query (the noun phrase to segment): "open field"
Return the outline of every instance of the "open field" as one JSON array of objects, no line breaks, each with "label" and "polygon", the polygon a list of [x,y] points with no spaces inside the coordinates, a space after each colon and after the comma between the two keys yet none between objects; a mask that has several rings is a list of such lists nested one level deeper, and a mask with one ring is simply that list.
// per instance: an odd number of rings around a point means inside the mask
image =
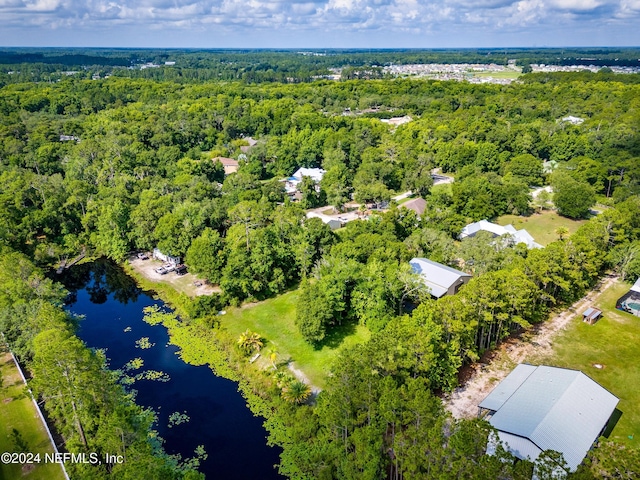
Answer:
[{"label": "open field", "polygon": [[503,215],[496,220],[496,223],[503,225],[512,224],[515,228],[519,230],[524,228],[532,235],[536,242],[544,246],[558,239],[558,235],[554,231],[559,227],[566,227],[570,235],[574,233],[582,225],[587,222],[584,220],[574,220],[560,216],[554,211],[544,211],[541,213],[537,213],[527,217],[514,215]]},{"label": "open field", "polygon": [[315,349],[304,341],[295,324],[297,291],[291,291],[272,299],[257,303],[228,309],[226,315],[220,317],[222,327],[227,329],[233,336],[238,336],[247,329],[258,333],[267,340],[263,349],[263,356],[267,358],[270,351],[275,350],[278,354],[277,362],[293,361],[296,368],[302,371],[315,387],[324,388],[329,369],[341,348],[346,348],[365,341],[369,338],[369,331],[363,326],[351,326],[332,329],[331,334],[320,349]]},{"label": "open field", "polygon": [[3,384],[0,390],[0,452],[20,452],[12,433],[14,428],[18,431],[25,447],[22,451],[41,455],[41,463],[36,465],[24,465],[15,464],[7,465],[0,462],[0,479],[16,479],[21,478],[37,480],[51,480],[64,479],[60,465],[53,463],[44,463],[44,453],[53,453],[53,448],[49,440],[43,425],[30,398],[24,394],[24,384],[10,354],[5,352],[0,355],[0,371],[2,372]]},{"label": "open field", "polygon": [[603,311],[603,317],[594,325],[589,325],[581,321],[581,312],[577,310],[575,317],[564,330],[554,339],[551,352],[543,355],[535,354],[526,359],[532,363],[540,363],[579,370],[586,374],[610,391],[621,400],[617,407],[623,414],[609,438],[630,443],[637,447],[640,443],[640,390],[638,386],[640,379],[640,350],[637,345],[640,334],[640,318],[615,309],[616,300],[627,292],[630,285],[621,282],[617,282],[605,292],[592,304]]},{"label": "open field", "polygon": [[512,70],[506,70],[502,71],[480,72],[474,72],[473,75],[475,77],[488,77],[500,79],[514,79],[518,78],[523,75],[521,72]]}]

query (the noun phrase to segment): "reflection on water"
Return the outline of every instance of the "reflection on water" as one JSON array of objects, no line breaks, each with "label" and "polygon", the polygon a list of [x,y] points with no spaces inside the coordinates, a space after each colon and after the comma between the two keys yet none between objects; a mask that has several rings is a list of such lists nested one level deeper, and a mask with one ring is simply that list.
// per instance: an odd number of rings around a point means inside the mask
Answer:
[{"label": "reflection on water", "polygon": [[142,320],[144,306],[163,304],[138,288],[133,280],[114,263],[106,261],[98,261],[91,264],[74,266],[56,279],[62,281],[70,292],[68,299],[68,310],[83,317],[77,335],[91,347],[105,349],[111,369],[122,369],[130,361],[137,358],[136,366],[142,364],[141,368],[133,368],[128,371],[130,377],[169,377],[168,382],[141,378],[131,385],[137,391],[136,402],[155,411],[158,419],[156,428],[165,441],[164,447],[168,454],[180,453],[184,458],[192,457],[197,446],[203,444],[208,456],[199,469],[210,479],[273,479],[282,478],[273,467],[278,461],[279,450],[266,446],[266,432],[262,426],[262,419],[252,416],[234,382],[215,376],[207,366],[197,367],[185,364],[176,354],[177,348],[170,344],[166,329],[160,325],[150,326]]}]

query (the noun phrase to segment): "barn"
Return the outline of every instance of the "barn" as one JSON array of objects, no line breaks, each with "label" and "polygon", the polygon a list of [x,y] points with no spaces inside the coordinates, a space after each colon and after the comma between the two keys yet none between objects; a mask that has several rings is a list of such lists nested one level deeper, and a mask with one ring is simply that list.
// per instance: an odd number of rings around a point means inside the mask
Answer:
[{"label": "barn", "polygon": [[521,363],[479,404],[479,414],[497,429],[499,439],[512,454],[521,459],[535,461],[544,450],[552,450],[562,453],[570,471],[575,471],[585,457],[588,451],[606,428],[618,403],[619,399],[586,375],[578,371],[548,366],[535,366]]}]

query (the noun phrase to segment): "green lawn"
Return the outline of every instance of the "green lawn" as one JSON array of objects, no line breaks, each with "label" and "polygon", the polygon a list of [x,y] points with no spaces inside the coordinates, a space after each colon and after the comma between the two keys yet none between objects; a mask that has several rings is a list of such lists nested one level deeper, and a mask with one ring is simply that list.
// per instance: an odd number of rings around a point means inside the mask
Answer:
[{"label": "green lawn", "polygon": [[365,341],[369,338],[369,332],[366,328],[361,326],[337,328],[333,330],[331,335],[320,349],[315,349],[304,341],[295,324],[297,291],[291,291],[275,298],[237,308],[229,308],[226,315],[220,317],[223,328],[227,329],[233,336],[238,336],[247,329],[258,333],[267,340],[263,351],[266,357],[268,352],[275,348],[278,354],[278,361],[285,361],[289,359],[295,362],[295,366],[304,372],[313,384],[324,389],[329,368],[342,347],[346,348]]},{"label": "green lawn", "polygon": [[449,195],[453,194],[452,193],[452,183],[440,183],[442,184],[435,185],[431,188],[431,192],[434,193],[438,192],[450,194]]},{"label": "green lawn", "polygon": [[[594,304],[603,311],[603,317],[594,325],[588,325],[581,321],[580,311],[567,328],[553,341],[553,353],[545,358],[540,356],[526,359],[532,363],[538,363],[580,370],[621,399],[617,407],[623,414],[609,437],[618,441],[631,443],[636,447],[640,445],[640,404],[640,349],[637,342],[640,337],[640,318],[615,309],[616,300],[628,291],[630,285],[618,282],[602,294]],[[601,370],[593,365],[602,365]]]},{"label": "green lawn", "polygon": [[536,242],[544,246],[558,239],[558,235],[555,232],[557,228],[562,226],[567,228],[570,234],[575,233],[580,226],[587,222],[584,220],[573,220],[559,215],[554,211],[544,211],[539,214],[533,214],[527,217],[514,215],[505,215],[498,218],[495,223],[502,225],[512,224],[515,228],[519,230],[524,228],[532,235]]},{"label": "green lawn", "polygon": [[521,77],[522,73],[517,71],[511,70],[504,70],[506,71],[484,72],[472,72],[474,77],[488,77],[504,79],[508,78],[509,79],[515,79]]},{"label": "green lawn", "polygon": [[0,453],[7,452],[18,452],[12,433],[14,428],[18,431],[26,446],[25,452],[40,453],[42,462],[32,468],[16,464],[6,465],[0,462],[0,479],[16,479],[21,478],[30,479],[55,480],[64,478],[60,465],[53,463],[44,463],[44,453],[53,453],[53,448],[49,440],[44,427],[41,422],[31,399],[23,393],[24,384],[9,354],[4,353],[0,355],[0,369],[2,373],[3,385],[0,389]]}]

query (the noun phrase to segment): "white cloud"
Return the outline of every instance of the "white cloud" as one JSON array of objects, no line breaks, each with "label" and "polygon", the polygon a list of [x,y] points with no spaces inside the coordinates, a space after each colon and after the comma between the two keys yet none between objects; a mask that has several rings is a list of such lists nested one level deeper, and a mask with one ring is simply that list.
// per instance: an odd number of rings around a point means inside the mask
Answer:
[{"label": "white cloud", "polygon": [[[254,46],[265,46],[263,39],[275,40],[280,37],[314,38],[318,42],[325,38],[330,45],[358,34],[361,41],[393,46],[403,38],[414,40],[423,34],[426,47],[431,46],[426,39],[436,39],[440,46],[459,45],[466,37],[468,46],[482,45],[482,38],[501,38],[508,30],[514,39],[539,37],[541,44],[554,43],[549,33],[558,32],[558,39],[568,32],[585,32],[583,37],[573,36],[575,44],[582,44],[578,38],[591,39],[587,32],[591,28],[601,30],[604,23],[616,24],[616,30],[610,33],[617,39],[626,32],[630,39],[627,44],[640,44],[640,34],[635,26],[640,20],[640,0],[0,0],[0,23],[6,33],[0,32],[0,43],[26,44],[15,40],[15,35],[30,27],[38,28],[41,38],[47,37],[47,31],[64,27],[74,29],[68,40],[73,43],[73,34],[83,33],[85,39],[109,29],[117,37],[117,29],[127,25],[144,39],[144,31],[169,29],[176,34],[183,31],[184,39],[192,38],[200,46],[202,32],[209,32],[213,24],[227,38],[261,39]],[[402,37],[407,31],[419,36]],[[375,32],[376,38],[364,36],[373,34],[365,32]],[[524,36],[515,36],[519,30]]]}]

